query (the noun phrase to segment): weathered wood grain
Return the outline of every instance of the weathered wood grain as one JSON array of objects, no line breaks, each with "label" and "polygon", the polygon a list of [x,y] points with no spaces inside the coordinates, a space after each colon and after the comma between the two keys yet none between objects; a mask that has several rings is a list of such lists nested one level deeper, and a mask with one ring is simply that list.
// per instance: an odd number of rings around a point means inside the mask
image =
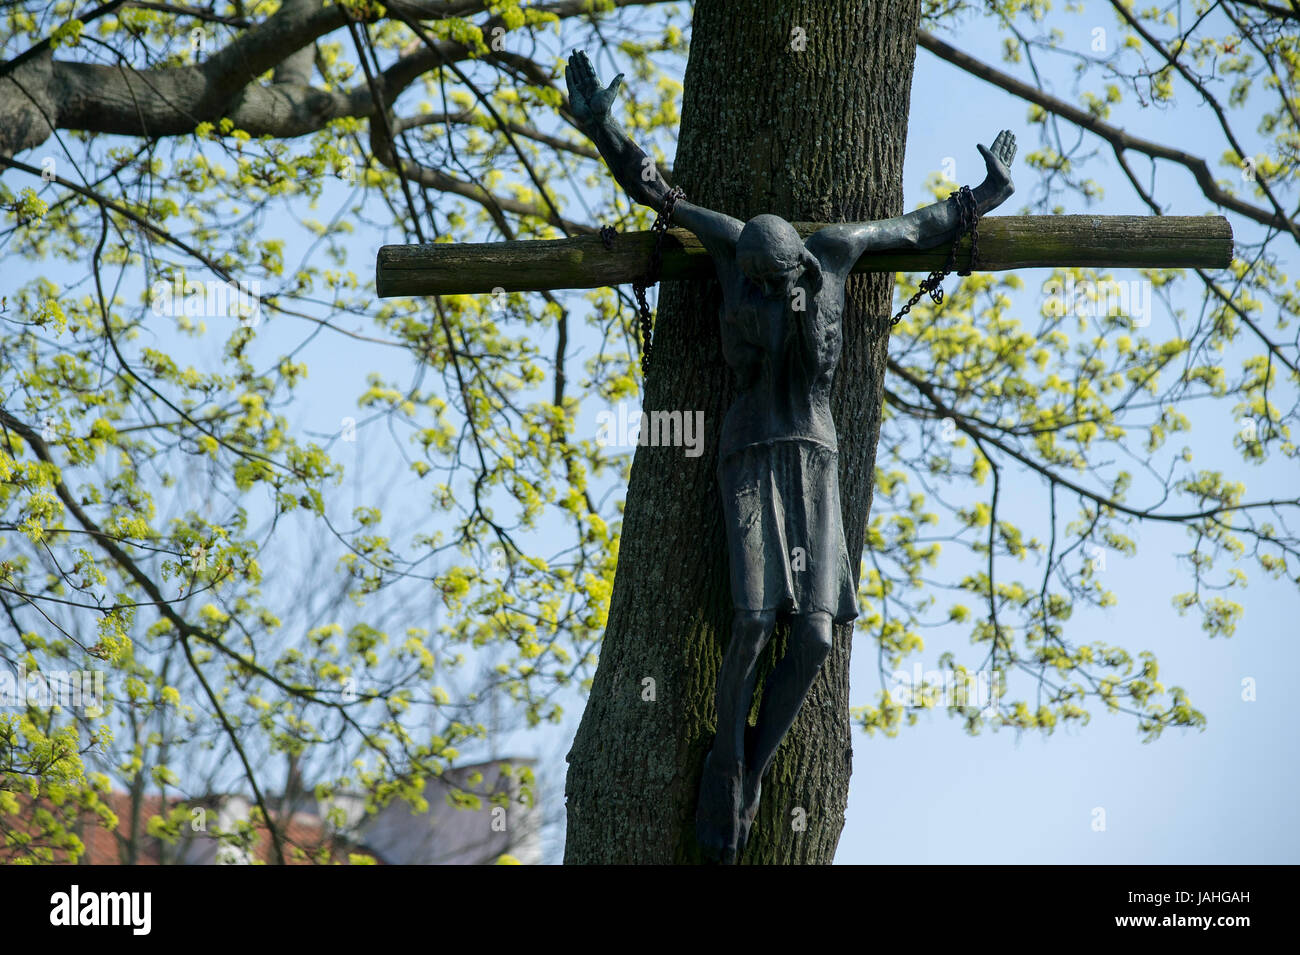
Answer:
[{"label": "weathered wood grain", "polygon": [[[443,243],[383,246],[377,256],[378,297],[488,293],[498,288],[508,291],[594,288],[632,283],[647,271],[653,239],[651,232],[619,234],[607,250],[598,236],[489,243]],[[1196,267],[1214,269],[1227,267],[1233,255],[1233,238],[1229,220],[1220,216],[1182,217],[1176,216],[988,216],[979,226],[980,272],[1038,267],[1141,268]],[[663,279],[700,278],[711,274],[711,259],[696,237],[687,230],[673,228],[664,243]],[[942,266],[948,255],[947,247],[933,250],[871,253],[859,259],[854,272],[928,271]],[[821,226],[817,223],[794,223],[801,234],[808,235]],[[970,244],[966,239],[957,260],[964,266]]]}]

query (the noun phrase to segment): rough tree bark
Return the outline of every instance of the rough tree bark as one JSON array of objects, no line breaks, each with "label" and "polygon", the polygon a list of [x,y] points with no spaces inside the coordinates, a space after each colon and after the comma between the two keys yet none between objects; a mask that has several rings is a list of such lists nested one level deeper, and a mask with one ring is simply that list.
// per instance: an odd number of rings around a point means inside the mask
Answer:
[{"label": "rough tree bark", "polygon": [[[716,678],[730,625],[725,539],[715,473],[718,429],[735,391],[719,345],[717,282],[664,284],[644,410],[704,410],[706,453],[689,459],[680,448],[639,446],[629,483],[618,569],[600,661],[586,710],[568,759],[566,863],[680,863],[700,860],[694,837],[694,810],[702,763],[714,731]],[[919,8],[917,0],[697,0],[674,177],[692,201],[746,220],[764,212],[802,221],[854,221],[889,217],[902,212],[902,169]],[[852,760],[848,692],[851,628],[840,627],[831,653],[764,784],[762,808],[743,861],[749,863],[830,863],[842,828]],[[882,399],[892,275],[857,275],[850,280],[842,356],[834,391],[844,521],[851,558],[861,555],[870,505]],[[785,645],[783,629],[769,647],[765,671]]]}]

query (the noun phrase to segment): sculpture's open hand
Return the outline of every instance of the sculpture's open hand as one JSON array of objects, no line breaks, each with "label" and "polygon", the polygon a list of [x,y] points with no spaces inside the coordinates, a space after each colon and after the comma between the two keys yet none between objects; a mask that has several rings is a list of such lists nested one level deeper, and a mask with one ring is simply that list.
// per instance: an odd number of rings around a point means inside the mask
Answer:
[{"label": "sculpture's open hand", "polygon": [[986,162],[987,176],[981,188],[992,205],[997,205],[1014,193],[1014,186],[1011,179],[1010,166],[1014,158],[1016,150],[1015,136],[1008,130],[1003,130],[995,138],[991,148],[980,145],[976,146]]},{"label": "sculpture's open hand", "polygon": [[584,51],[575,51],[569,59],[565,77],[568,88],[571,110],[575,118],[585,128],[596,126],[605,120],[621,85],[624,73],[618,74],[606,88],[602,88],[590,60]]}]

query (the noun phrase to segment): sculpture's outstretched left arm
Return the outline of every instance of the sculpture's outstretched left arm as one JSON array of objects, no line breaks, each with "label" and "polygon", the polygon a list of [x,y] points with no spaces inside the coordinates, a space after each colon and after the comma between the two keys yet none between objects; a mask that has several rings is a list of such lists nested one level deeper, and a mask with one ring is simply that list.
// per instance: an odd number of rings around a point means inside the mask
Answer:
[{"label": "sculpture's outstretched left arm", "polygon": [[[863,253],[870,251],[926,249],[949,243],[955,238],[960,223],[955,199],[950,199],[927,206],[903,216],[871,222],[836,224],[822,228],[807,240],[807,246],[831,272],[847,274]],[[972,190],[978,212],[982,216],[1005,201],[1014,191],[1009,168],[1016,151],[1015,137],[1008,129],[998,134],[990,148],[977,146],[985,160],[987,171],[986,179]]]},{"label": "sculpture's outstretched left arm", "polygon": [[[603,89],[585,52],[577,51],[570,57],[565,76],[568,85],[571,111],[583,132],[592,140],[620,185],[633,201],[657,210],[662,209],[669,190],[651,159],[631,140],[609,112],[622,81],[621,73]],[[731,217],[679,199],[673,209],[672,222],[695,233],[714,257],[731,258],[743,224]]]}]

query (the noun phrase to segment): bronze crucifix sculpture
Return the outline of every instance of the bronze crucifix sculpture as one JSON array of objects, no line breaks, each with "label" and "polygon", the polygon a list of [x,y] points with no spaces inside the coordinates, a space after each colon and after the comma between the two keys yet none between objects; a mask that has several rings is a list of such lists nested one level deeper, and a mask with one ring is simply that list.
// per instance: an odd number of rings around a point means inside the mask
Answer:
[{"label": "bronze crucifix sculpture", "polygon": [[[828,400],[841,350],[845,281],[861,255],[872,250],[929,249],[957,240],[965,213],[956,197],[889,220],[827,225],[803,240],[791,224],[776,215],[760,215],[746,222],[690,203],[669,190],[650,161],[609,114],[623,75],[602,87],[585,52],[574,52],[566,73],[572,114],[600,152],[619,184],[635,202],[670,213],[672,222],[693,232],[710,252],[722,290],[721,329],[724,357],[738,379],[739,394],[722,423],[717,470],[727,536],[734,619],[717,684],[717,734],[705,763],[697,807],[697,839],[704,850],[724,862],[734,862],[746,844],[759,804],[763,777],[831,648],[834,626],[857,618],[857,570],[852,566],[842,526],[835,428]],[[1014,191],[1008,167],[1015,156],[1015,137],[1003,130],[989,148],[978,146],[988,170],[984,182],[964,195],[978,217],[1004,202]],[[746,733],[760,657],[780,616],[789,616],[789,648],[766,682],[755,728]]]}]

